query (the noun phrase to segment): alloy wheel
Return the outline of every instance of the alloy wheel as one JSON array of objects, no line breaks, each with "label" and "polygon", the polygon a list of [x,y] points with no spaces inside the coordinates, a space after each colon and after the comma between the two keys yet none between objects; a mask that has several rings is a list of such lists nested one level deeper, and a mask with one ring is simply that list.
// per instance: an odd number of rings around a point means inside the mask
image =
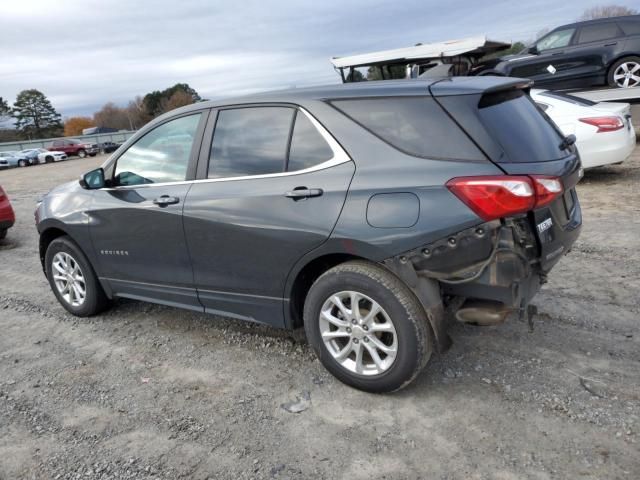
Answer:
[{"label": "alloy wheel", "polygon": [[344,368],[353,373],[369,376],[379,375],[387,371],[394,363],[398,350],[398,339],[395,327],[388,314],[376,301],[361,293],[354,291],[343,291],[331,295],[323,304],[319,318],[320,333],[325,347],[335,360]]},{"label": "alloy wheel", "polygon": [[631,61],[620,64],[616,69],[614,73],[613,78],[617,86],[621,88],[626,88],[635,87],[640,85],[640,63]]},{"label": "alloy wheel", "polygon": [[57,252],[52,261],[52,272],[55,285],[61,297],[70,305],[74,307],[78,307],[82,305],[86,298],[86,284],[84,275],[78,263],[72,256],[65,252]]}]

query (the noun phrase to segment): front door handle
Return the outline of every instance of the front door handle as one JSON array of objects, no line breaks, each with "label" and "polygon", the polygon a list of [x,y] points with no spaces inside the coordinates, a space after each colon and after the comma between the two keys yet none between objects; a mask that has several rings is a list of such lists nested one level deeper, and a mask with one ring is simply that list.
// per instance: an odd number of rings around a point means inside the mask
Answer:
[{"label": "front door handle", "polygon": [[285,196],[294,200],[299,200],[307,198],[315,197],[319,197],[323,194],[323,190],[318,188],[312,188],[310,189],[306,187],[296,187],[294,190],[286,192]]},{"label": "front door handle", "polygon": [[161,207],[166,207],[166,206],[179,203],[179,198],[177,197],[166,195],[162,195],[162,196],[153,200],[153,203]]},{"label": "front door handle", "polygon": [[612,46],[617,45],[618,42],[610,42],[612,43],[607,43],[603,45],[605,46]]}]

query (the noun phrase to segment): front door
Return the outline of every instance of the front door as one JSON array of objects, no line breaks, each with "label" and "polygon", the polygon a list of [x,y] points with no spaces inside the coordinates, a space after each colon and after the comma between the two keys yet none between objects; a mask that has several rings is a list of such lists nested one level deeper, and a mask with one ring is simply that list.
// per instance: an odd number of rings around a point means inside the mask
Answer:
[{"label": "front door", "polygon": [[194,279],[201,302],[208,311],[283,327],[284,286],[287,275],[296,261],[328,238],[339,216],[354,169],[353,164],[332,137],[305,111],[289,107],[273,106],[219,110],[208,161],[208,179],[196,181],[188,195],[184,210],[185,228],[194,271]]},{"label": "front door", "polygon": [[536,88],[547,85],[560,86],[571,77],[573,68],[571,59],[573,46],[571,41],[575,35],[575,28],[567,28],[552,32],[536,42],[537,54],[522,58],[510,60],[509,76],[534,79]]},{"label": "front door", "polygon": [[206,115],[202,112],[171,119],[149,131],[117,158],[114,167],[107,170],[111,172],[111,186],[96,191],[92,207],[88,213],[91,237],[100,265],[101,278],[107,282],[116,295],[202,310],[193,283],[193,277],[184,235],[182,212],[191,183],[188,179],[196,159]]}]

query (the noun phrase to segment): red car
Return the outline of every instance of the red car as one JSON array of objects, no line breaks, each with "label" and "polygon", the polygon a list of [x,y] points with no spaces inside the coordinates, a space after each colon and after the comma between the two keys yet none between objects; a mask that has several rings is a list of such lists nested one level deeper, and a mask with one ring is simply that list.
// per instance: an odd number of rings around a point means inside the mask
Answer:
[{"label": "red car", "polygon": [[52,144],[47,147],[48,150],[53,151],[60,151],[65,153],[69,156],[75,155],[81,158],[88,156],[95,156],[99,151],[98,145],[94,143],[84,143],[75,139],[59,139],[53,141]]},{"label": "red car", "polygon": [[15,219],[15,215],[12,207],[8,197],[6,193],[0,185],[0,239],[3,239],[6,235],[8,229],[14,225]]}]

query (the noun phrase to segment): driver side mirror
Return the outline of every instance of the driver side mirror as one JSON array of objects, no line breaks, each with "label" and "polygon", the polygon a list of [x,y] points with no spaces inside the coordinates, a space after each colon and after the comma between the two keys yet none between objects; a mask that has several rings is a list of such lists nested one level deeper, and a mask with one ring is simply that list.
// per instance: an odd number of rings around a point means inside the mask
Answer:
[{"label": "driver side mirror", "polygon": [[531,45],[533,46],[529,47],[528,52],[529,53],[534,55],[538,55],[539,53],[539,51],[536,45]]},{"label": "driver side mirror", "polygon": [[104,173],[104,168],[99,168],[88,172],[80,178],[79,183],[82,188],[90,190],[104,188],[106,185]]}]

